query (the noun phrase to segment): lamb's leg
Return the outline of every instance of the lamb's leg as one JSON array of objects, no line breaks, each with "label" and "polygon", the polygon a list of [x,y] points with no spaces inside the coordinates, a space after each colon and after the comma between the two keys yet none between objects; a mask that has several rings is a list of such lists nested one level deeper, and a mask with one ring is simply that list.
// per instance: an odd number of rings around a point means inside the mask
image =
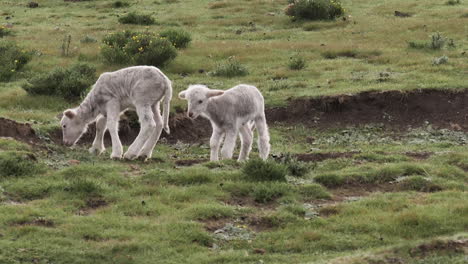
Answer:
[{"label": "lamb's leg", "polygon": [[156,129],[150,137],[146,142],[138,155],[138,156],[143,158],[146,160],[151,158],[153,150],[161,134],[163,128],[163,124],[162,117],[160,111],[159,103],[158,103],[153,106],[153,108],[154,120],[156,124]]},{"label": "lamb's leg", "polygon": [[250,152],[252,148],[253,137],[251,128],[249,128],[247,124],[245,125],[240,127],[239,131],[240,133],[241,143],[241,147],[239,156],[238,161],[242,161],[247,160]]},{"label": "lamb's leg", "polygon": [[238,129],[237,127],[233,127],[233,128],[226,129],[226,134],[223,146],[221,150],[221,158],[224,159],[231,159],[233,155],[233,153],[236,143],[238,133]]},{"label": "lamb's leg", "polygon": [[156,123],[154,119],[154,115],[150,105],[136,105],[136,111],[139,118],[140,126],[140,132],[135,140],[130,146],[124,156],[125,159],[131,159],[129,160],[135,159],[138,155],[141,149],[146,142],[149,138],[154,132],[156,128]]},{"label": "lamb's leg", "polygon": [[219,150],[223,137],[223,131],[219,128],[213,125],[213,132],[210,141],[210,147],[211,151],[210,158],[211,161],[217,161],[219,160],[218,156]]},{"label": "lamb's leg", "polygon": [[99,155],[105,151],[104,142],[104,136],[106,129],[107,131],[106,122],[107,122],[106,117],[105,117],[101,115],[97,118],[96,123],[96,135],[91,148],[89,150],[90,153],[94,154]]},{"label": "lamb's leg", "polygon": [[123,149],[118,133],[118,127],[120,115],[120,104],[117,102],[112,102],[112,101],[107,104],[106,109],[107,107],[107,128],[109,131],[112,141],[112,150],[111,159],[121,159],[122,157]]}]

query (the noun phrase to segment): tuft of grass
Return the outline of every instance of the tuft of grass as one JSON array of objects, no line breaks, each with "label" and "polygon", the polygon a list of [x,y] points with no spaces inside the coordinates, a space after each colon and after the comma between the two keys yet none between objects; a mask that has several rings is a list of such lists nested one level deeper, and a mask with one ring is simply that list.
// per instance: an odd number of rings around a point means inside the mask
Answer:
[{"label": "tuft of grass", "polygon": [[215,69],[211,74],[211,75],[221,77],[234,78],[232,77],[245,76],[249,74],[248,69],[238,61],[232,58],[225,61],[217,64],[216,68]]},{"label": "tuft of grass", "polygon": [[345,11],[341,4],[338,0],[290,0],[288,5],[285,10],[286,15],[290,16],[294,19],[321,20],[332,20],[343,15]]},{"label": "tuft of grass", "polygon": [[242,172],[246,180],[253,181],[276,181],[285,182],[286,178],[287,170],[284,165],[283,165],[271,160],[264,161],[260,159],[251,159],[246,162],[242,169]]},{"label": "tuft of grass", "polygon": [[17,177],[32,176],[44,172],[44,167],[40,164],[39,164],[35,155],[27,152],[22,152],[8,151],[6,152],[0,152],[0,179],[4,178]]},{"label": "tuft of grass", "polygon": [[64,191],[69,194],[74,195],[80,198],[86,198],[86,199],[102,197],[106,192],[104,185],[100,181],[96,179],[90,178],[72,178],[64,188]]},{"label": "tuft of grass", "polygon": [[123,1],[116,1],[112,3],[112,7],[115,8],[123,8],[128,7],[131,5],[127,2]]},{"label": "tuft of grass", "polygon": [[189,218],[199,220],[214,220],[233,217],[235,213],[234,209],[232,207],[216,204],[197,204],[199,205],[194,205],[189,208],[187,213]]},{"label": "tuft of grass", "polygon": [[256,202],[261,203],[268,203],[273,201],[291,192],[291,190],[290,186],[284,183],[259,183],[253,187],[252,194],[252,196]]},{"label": "tuft of grass", "polygon": [[326,51],[321,54],[324,58],[329,59],[335,59],[341,57],[352,58],[356,58],[360,59],[367,58],[376,57],[382,55],[382,52],[377,50],[365,51],[354,50],[344,49],[346,50],[330,51]]},{"label": "tuft of grass", "polygon": [[449,5],[453,5],[451,6],[456,5],[457,5],[461,4],[461,0],[449,0],[444,4]]},{"label": "tuft of grass", "polygon": [[288,171],[288,174],[297,177],[302,177],[306,175],[310,170],[312,166],[305,162],[299,161],[294,156],[289,153],[287,153],[283,155],[282,156],[279,160],[280,163],[285,165]]},{"label": "tuft of grass", "polygon": [[439,185],[424,177],[420,176],[410,176],[405,178],[398,183],[398,188],[401,190],[410,191],[429,192],[441,191],[443,188]]},{"label": "tuft of grass", "polygon": [[307,200],[314,199],[327,199],[331,198],[331,194],[322,186],[318,184],[304,184],[306,185],[302,185],[298,186],[298,192],[301,194],[303,198]]},{"label": "tuft of grass", "polygon": [[152,25],[156,24],[156,22],[154,18],[150,15],[136,14],[138,13],[132,12],[126,15],[119,18],[118,21],[122,24],[127,24],[146,25]]},{"label": "tuft of grass", "polygon": [[288,65],[289,69],[294,70],[301,70],[305,68],[306,66],[306,60],[302,57],[298,56],[294,56],[290,58]]}]

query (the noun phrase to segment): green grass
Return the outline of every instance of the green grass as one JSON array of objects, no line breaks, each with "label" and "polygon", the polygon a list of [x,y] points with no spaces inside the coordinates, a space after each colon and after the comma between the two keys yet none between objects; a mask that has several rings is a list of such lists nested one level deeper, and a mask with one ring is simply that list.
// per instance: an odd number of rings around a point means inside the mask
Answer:
[{"label": "green grass", "polygon": [[[270,124],[272,153],[283,160],[263,162],[255,160],[240,164],[234,161],[208,162],[188,167],[175,166],[178,160],[209,159],[209,141],[194,145],[158,143],[151,162],[108,160],[109,147],[104,155],[95,158],[87,152],[88,145],[70,149],[52,144],[29,145],[10,139],[0,139],[0,263],[363,263],[378,263],[392,259],[400,259],[405,263],[463,263],[467,259],[458,251],[437,249],[423,255],[418,246],[444,241],[466,239],[468,163],[468,133],[423,127],[400,132],[388,131],[379,125],[318,130],[299,125]],[[58,114],[77,103],[48,95],[30,96],[21,87],[31,76],[48,72],[57,66],[66,67],[79,61],[95,65],[98,73],[115,70],[121,67],[107,63],[99,56],[101,41],[108,33],[125,30],[159,32],[171,29],[189,31],[192,40],[176,59],[162,69],[173,82],[174,94],[195,83],[203,83],[213,88],[224,89],[240,83],[249,83],[258,86],[265,98],[267,106],[284,105],[287,98],[352,93],[371,90],[450,89],[467,88],[464,76],[467,65],[465,49],[466,0],[452,6],[436,0],[418,1],[389,0],[384,3],[367,0],[342,0],[348,18],[334,21],[293,21],[283,13],[288,1],[143,0],[122,5],[113,0],[72,2],[43,0],[39,8],[31,9],[11,1],[0,2],[1,18],[11,15],[12,33],[1,38],[19,43],[27,50],[33,50],[33,59],[8,82],[0,83],[0,116],[31,124],[42,138],[58,126]],[[213,232],[229,223],[245,227],[253,236],[248,240],[220,240]],[[428,44],[436,31],[454,42],[456,47],[446,45],[440,49],[408,48],[409,42]],[[158,23],[144,26],[118,23],[118,19],[132,12],[152,15]],[[349,153],[343,156],[306,163],[295,160],[293,154]],[[60,46],[65,35],[71,35],[70,56],[62,56]],[[297,70],[289,65],[292,53],[308,65]],[[378,72],[393,72],[391,81],[379,81],[374,75]],[[433,68],[432,58],[448,56],[450,62]],[[235,60],[237,65],[225,64],[225,74],[214,76],[219,64]],[[404,19],[393,16],[395,9],[416,14]],[[172,107],[186,107],[185,102],[174,98]],[[251,158],[259,154],[255,145]],[[355,71],[363,74],[358,80],[354,75]],[[98,41],[83,41],[89,36]]]}]

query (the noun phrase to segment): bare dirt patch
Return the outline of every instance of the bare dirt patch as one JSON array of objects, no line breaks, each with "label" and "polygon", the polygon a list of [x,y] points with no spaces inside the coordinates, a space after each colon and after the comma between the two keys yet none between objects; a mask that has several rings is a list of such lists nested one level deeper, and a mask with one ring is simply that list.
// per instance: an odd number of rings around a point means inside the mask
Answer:
[{"label": "bare dirt patch", "polygon": [[39,138],[30,124],[24,123],[19,123],[13,120],[8,119],[0,117],[0,137],[10,137],[15,139],[21,141],[31,144],[40,142]]},{"label": "bare dirt patch", "polygon": [[15,222],[14,225],[23,226],[30,225],[48,227],[54,227],[55,225],[54,221],[47,219],[46,219],[42,217],[39,217],[32,220],[27,221],[27,220]]},{"label": "bare dirt patch", "polygon": [[417,127],[429,122],[435,128],[444,128],[468,131],[468,89],[458,91],[436,90],[426,89],[422,90],[371,92],[365,92],[354,95],[325,96],[307,99],[290,99],[288,106],[266,109],[267,118],[268,122],[302,123],[311,127],[322,128],[333,128],[347,126],[353,126],[372,123],[381,123],[393,129],[406,129],[410,127]]},{"label": "bare dirt patch", "polygon": [[206,162],[209,160],[207,159],[188,159],[184,160],[176,160],[175,163],[176,166],[190,166]]},{"label": "bare dirt patch", "polygon": [[461,253],[468,254],[468,239],[463,239],[459,240],[436,240],[428,243],[422,244],[410,250],[410,255],[413,257],[423,257],[431,254],[436,252],[457,253]]}]

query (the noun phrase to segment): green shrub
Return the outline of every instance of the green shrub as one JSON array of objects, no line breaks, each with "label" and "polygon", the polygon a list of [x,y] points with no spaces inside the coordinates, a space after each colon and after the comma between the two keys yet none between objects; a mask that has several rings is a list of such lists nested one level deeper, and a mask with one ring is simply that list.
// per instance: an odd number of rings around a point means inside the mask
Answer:
[{"label": "green shrub", "polygon": [[11,34],[11,30],[2,25],[0,25],[0,38],[4,38],[3,37]]},{"label": "green shrub", "polygon": [[32,54],[23,50],[19,47],[13,42],[5,41],[0,41],[0,81],[8,81],[30,61],[32,57]]},{"label": "green shrub", "polygon": [[421,176],[410,176],[406,178],[405,178],[398,183],[398,188],[401,190],[410,190],[424,192],[433,192],[442,190],[443,188],[439,185]]},{"label": "green shrub", "polygon": [[124,32],[112,33],[106,36],[103,40],[104,45],[101,48],[101,54],[106,61],[116,64],[137,65],[150,65],[158,67],[164,66],[173,60],[174,60],[177,55],[177,51],[170,41],[164,38],[159,37],[152,33],[140,33],[128,31],[122,31]]},{"label": "green shrub", "polygon": [[172,43],[174,47],[181,49],[185,48],[188,46],[192,39],[189,33],[183,30],[179,29],[170,29],[162,32],[160,34],[161,37],[166,38]]},{"label": "green shrub", "polygon": [[246,179],[252,181],[280,181],[285,182],[286,178],[287,170],[284,165],[275,162],[271,160],[264,161],[259,159],[252,159],[247,161],[242,169],[243,174]]},{"label": "green shrub", "polygon": [[286,15],[290,16],[294,18],[304,19],[311,20],[331,20],[344,15],[345,10],[341,4],[338,0],[294,0],[290,2],[285,11]]},{"label": "green shrub", "polygon": [[153,17],[149,15],[144,15],[131,12],[124,16],[119,18],[118,21],[122,24],[128,24],[147,25],[151,25],[155,24],[155,21]]},{"label": "green shrub", "polygon": [[122,8],[130,6],[131,5],[127,2],[123,1],[116,1],[112,3],[112,7],[117,8]]},{"label": "green shrub", "polygon": [[236,60],[232,58],[231,58],[227,60],[227,61],[219,63],[216,67],[216,69],[211,73],[213,76],[217,76],[226,77],[230,78],[238,76],[244,76],[248,74],[248,71],[246,67],[241,64]]},{"label": "green shrub", "polygon": [[294,56],[292,57],[291,57],[288,65],[289,69],[294,70],[300,70],[305,68],[306,66],[306,62],[304,58],[299,56]]},{"label": "green shrub", "polygon": [[30,176],[44,171],[44,167],[37,162],[36,158],[33,154],[25,152],[0,152],[0,179],[2,178],[15,177]]},{"label": "green shrub", "polygon": [[23,87],[30,95],[53,95],[62,97],[68,100],[74,100],[83,96],[91,85],[96,81],[95,67],[85,63],[77,63],[68,68],[54,68],[51,72],[43,74],[39,74],[31,78],[28,83],[24,84]]}]

